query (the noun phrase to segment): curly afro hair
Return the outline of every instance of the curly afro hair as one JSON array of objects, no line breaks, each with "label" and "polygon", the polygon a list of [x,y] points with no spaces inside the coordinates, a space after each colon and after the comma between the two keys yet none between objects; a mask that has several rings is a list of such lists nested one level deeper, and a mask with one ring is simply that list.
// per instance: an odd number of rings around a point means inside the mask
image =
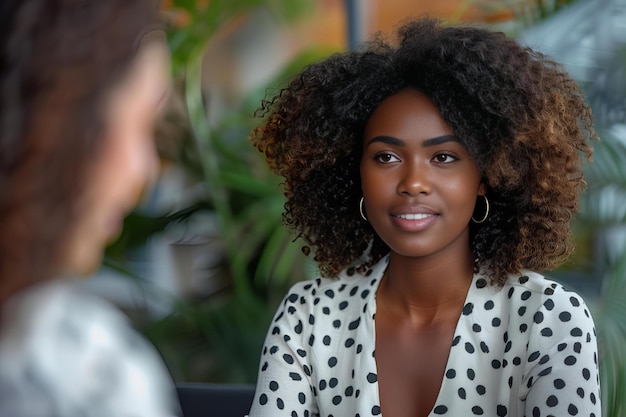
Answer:
[{"label": "curly afro hair", "polygon": [[593,155],[589,140],[596,140],[591,111],[575,81],[555,62],[499,33],[472,26],[445,26],[433,19],[421,19],[404,24],[397,32],[398,41],[395,45],[380,36],[361,50],[337,54],[307,67],[272,99],[263,101],[259,110],[266,118],[265,124],[252,133],[252,143],[264,154],[271,170],[284,177],[285,209],[284,222],[306,240],[305,253],[312,249],[323,276],[335,276],[345,268],[367,269],[390,251],[369,224],[360,218],[358,206],[361,195],[359,168],[364,125],[378,104],[387,97],[407,87],[415,88],[430,97],[473,157],[487,186],[491,210],[488,219],[480,224],[470,223],[470,238],[477,269],[489,275],[493,284],[501,285],[508,275],[526,268],[540,271],[554,268],[564,262],[573,250],[569,222],[577,209],[580,192],[585,187],[581,163]]}]

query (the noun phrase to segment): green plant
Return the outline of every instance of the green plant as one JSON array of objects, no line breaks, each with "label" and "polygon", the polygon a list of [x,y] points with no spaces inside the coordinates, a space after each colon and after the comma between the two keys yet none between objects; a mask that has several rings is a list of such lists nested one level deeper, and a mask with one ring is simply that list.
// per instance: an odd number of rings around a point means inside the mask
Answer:
[{"label": "green plant", "polygon": [[[265,93],[265,87],[250,91],[242,102],[216,121],[209,122],[212,108],[206,108],[206,94],[203,90],[204,56],[207,45],[224,28],[231,29],[260,9],[269,10],[280,21],[288,22],[312,7],[312,0],[237,0],[198,2],[191,0],[172,0],[165,11],[170,20],[167,35],[172,57],[172,70],[176,94],[183,104],[182,108],[167,115],[167,122],[174,127],[164,131],[176,136],[176,144],[168,155],[192,180],[201,183],[205,191],[185,208],[171,213],[152,215],[136,210],[126,219],[124,231],[118,240],[107,249],[106,265],[128,275],[148,292],[159,292],[127,265],[127,258],[134,248],[141,247],[151,236],[162,232],[173,225],[191,221],[200,212],[211,212],[217,220],[218,232],[224,255],[219,264],[219,275],[230,284],[226,289],[207,298],[174,300],[172,313],[157,320],[138,318],[144,333],[157,346],[176,379],[190,381],[253,382],[256,378],[258,358],[267,327],[278,303],[293,281],[304,278],[309,266],[293,236],[283,227],[281,218],[284,202],[278,178],[271,173],[259,154],[246,139],[259,121],[252,116]],[[334,51],[321,47],[304,51],[291,62],[268,85],[278,86],[302,67]],[[161,293],[159,297],[172,297]]]},{"label": "green plant", "polygon": [[576,220],[576,234],[586,250],[577,263],[579,269],[589,271],[601,280],[599,290],[588,294],[598,333],[599,359],[604,417],[619,417],[626,414],[626,325],[624,319],[626,315],[626,163],[626,133],[623,116],[626,112],[626,79],[623,74],[626,67],[626,44],[615,44],[612,53],[599,60],[596,72],[591,74],[594,81],[585,85],[586,94],[593,108],[601,139],[595,146],[594,161],[585,167],[588,189],[582,199],[580,216]]},{"label": "green plant", "polygon": [[594,162],[586,167],[586,175],[589,187],[582,201],[580,216],[576,220],[576,230],[580,240],[587,243],[588,252],[578,262],[578,268],[588,271],[602,283],[597,293],[593,292],[584,294],[588,299],[596,324],[598,335],[600,372],[604,413],[606,417],[622,416],[626,411],[626,400],[623,395],[626,390],[626,314],[626,232],[626,169],[624,163],[626,159],[626,146],[609,132],[603,132],[603,141],[595,146]]}]

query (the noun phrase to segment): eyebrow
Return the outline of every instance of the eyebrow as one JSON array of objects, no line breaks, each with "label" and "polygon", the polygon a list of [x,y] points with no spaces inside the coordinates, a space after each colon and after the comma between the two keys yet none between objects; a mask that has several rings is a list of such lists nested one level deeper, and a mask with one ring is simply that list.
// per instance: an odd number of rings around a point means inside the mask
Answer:
[{"label": "eyebrow", "polygon": [[425,140],[422,144],[423,147],[427,147],[441,144],[449,142],[456,142],[461,143],[460,139],[458,137],[451,135],[444,135],[438,137],[432,138]]},{"label": "eyebrow", "polygon": [[[433,146],[449,142],[461,142],[459,138],[455,136],[451,135],[443,135],[436,137],[427,139],[423,141],[422,146],[425,147]],[[399,138],[388,136],[376,136],[368,141],[367,146],[373,143],[377,142],[381,142],[389,145],[400,146],[404,146],[405,142]]]}]

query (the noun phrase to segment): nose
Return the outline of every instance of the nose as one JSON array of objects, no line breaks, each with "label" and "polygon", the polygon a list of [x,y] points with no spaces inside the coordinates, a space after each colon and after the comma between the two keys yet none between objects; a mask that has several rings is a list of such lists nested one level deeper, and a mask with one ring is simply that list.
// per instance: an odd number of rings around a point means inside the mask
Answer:
[{"label": "nose", "polygon": [[411,163],[409,164],[405,164],[401,173],[401,177],[398,182],[397,189],[398,194],[405,195],[416,196],[420,194],[431,194],[431,181],[429,172],[427,167],[420,163]]}]

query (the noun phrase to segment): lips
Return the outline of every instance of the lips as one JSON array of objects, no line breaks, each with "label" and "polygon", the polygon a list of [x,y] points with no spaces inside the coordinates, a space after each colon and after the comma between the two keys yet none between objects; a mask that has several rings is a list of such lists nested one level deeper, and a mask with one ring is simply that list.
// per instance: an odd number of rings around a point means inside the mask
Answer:
[{"label": "lips", "polygon": [[395,217],[399,217],[409,219],[415,219],[415,220],[439,214],[438,212],[429,206],[422,204],[411,204],[409,205],[397,206],[391,210],[391,215]]},{"label": "lips", "polygon": [[420,205],[418,206],[406,206],[392,211],[391,217],[396,226],[405,231],[412,232],[418,232],[426,229],[439,217],[439,213],[427,206]]},{"label": "lips", "polygon": [[426,213],[410,213],[406,214],[399,214],[394,216],[401,219],[410,220],[419,220],[426,219],[426,218],[434,216],[434,214]]}]

